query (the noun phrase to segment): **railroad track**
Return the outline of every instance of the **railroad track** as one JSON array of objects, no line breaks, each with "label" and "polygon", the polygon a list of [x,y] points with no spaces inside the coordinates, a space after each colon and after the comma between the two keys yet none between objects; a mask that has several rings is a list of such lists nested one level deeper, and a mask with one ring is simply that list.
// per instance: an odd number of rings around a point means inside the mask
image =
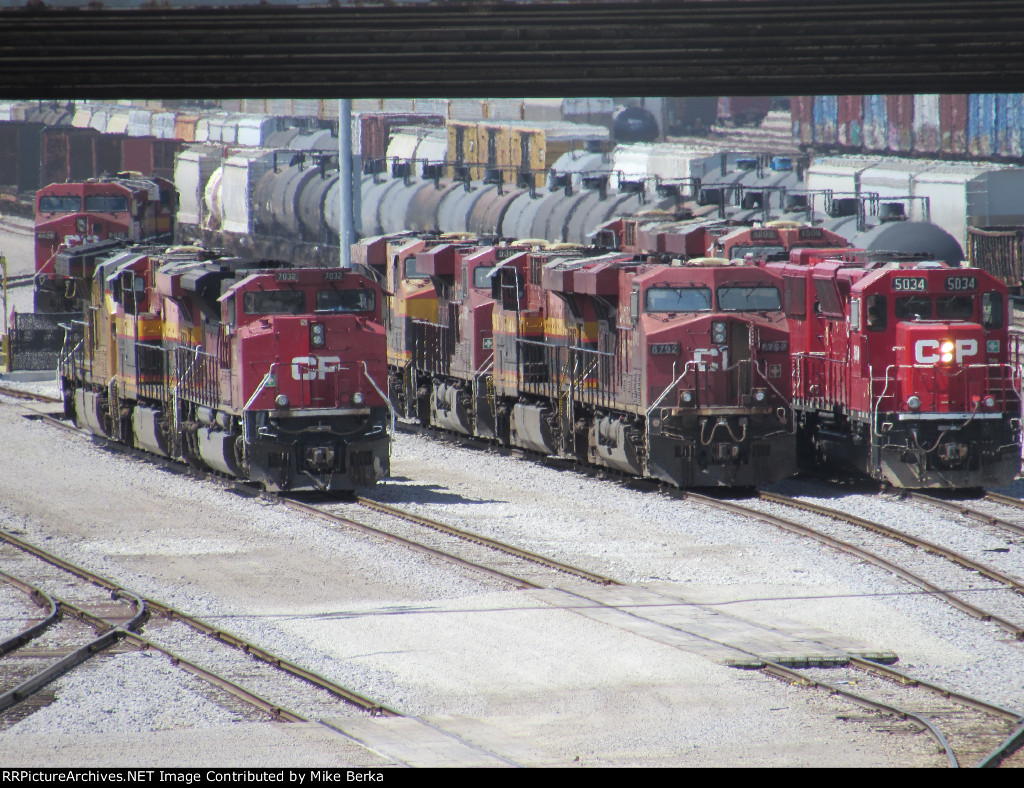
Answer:
[{"label": "railroad track", "polygon": [[[659,628],[654,637],[669,642],[684,635],[749,657],[747,667],[758,667],[773,676],[848,698],[853,703],[911,723],[925,730],[941,745],[950,766],[979,760],[993,766],[1020,745],[1020,713],[920,681],[895,670],[858,657],[835,652],[835,659],[826,659],[831,677],[836,669],[881,676],[870,697],[842,686],[851,681],[844,672],[838,681],[829,682],[813,670],[781,664],[730,643],[728,638],[694,634],[647,611],[645,606],[690,606],[682,600],[662,597],[641,604],[602,601],[594,591],[553,587],[567,580],[584,581],[582,588],[622,589],[623,594],[630,590],[613,580],[463,530],[362,497],[352,504],[326,503],[325,508],[360,506],[388,519],[390,524],[382,528],[379,518],[373,525],[300,501],[282,499],[284,504],[344,527],[356,527],[492,575],[520,587],[555,591],[562,595],[562,606],[604,621],[616,613],[623,619],[612,624],[629,628],[632,624],[650,638],[652,626]],[[453,541],[472,546],[477,556],[455,555],[450,546]],[[423,532],[440,534],[445,547],[424,544]],[[708,504],[730,506],[735,504],[687,495]],[[394,524],[398,519],[408,524],[404,535]],[[742,515],[765,518],[743,506]],[[492,555],[489,561],[479,560],[479,551]],[[937,722],[929,718],[925,710],[942,718]],[[531,577],[524,567],[539,567]],[[510,574],[510,564],[517,566],[516,575]],[[928,694],[929,701],[921,701],[921,693]],[[937,708],[935,698],[943,698],[942,705]],[[981,750],[989,751],[982,759]]]},{"label": "railroad track", "polygon": [[1000,595],[1001,606],[1016,613],[1015,620],[966,600],[944,588],[945,583],[934,581],[879,554],[877,547],[865,546],[866,542],[855,544],[824,532],[821,528],[780,516],[752,507],[691,494],[691,498],[734,513],[757,518],[798,534],[810,537],[829,546],[856,556],[890,572],[920,588],[925,592],[980,620],[993,623],[1019,641],[1024,641],[1024,603],[1018,598],[1024,595],[1024,582],[954,551],[891,527],[834,509],[773,493],[761,492],[758,497],[766,502],[804,511],[825,519],[840,522],[941,558],[945,561],[988,579],[993,584],[983,587],[968,578],[963,581],[968,585],[967,591],[993,597]]},{"label": "railroad track", "polygon": [[[57,655],[84,638],[79,624],[76,631],[50,632],[60,621],[63,611],[101,634],[75,650],[74,659],[66,661],[56,669],[51,665],[38,675],[19,683],[0,698],[0,712],[26,700],[57,678],[95,654],[114,646],[157,652],[256,709],[282,721],[306,721],[340,713],[339,704],[376,716],[400,716],[397,712],[226,631],[160,602],[135,596],[113,582],[8,533],[0,531],[5,567],[17,562],[21,575],[32,574],[30,581],[3,574],[0,579],[17,586],[50,611],[42,628],[30,628],[11,639],[10,653],[15,655],[44,636],[54,644],[51,650]],[[12,665],[7,656],[1,664],[4,686],[25,672],[23,665]],[[46,591],[43,586],[74,588],[77,596],[85,600],[73,604]],[[126,599],[135,613],[111,611],[111,598]],[[34,648],[31,658],[39,663],[39,648]],[[255,684],[259,691],[247,689]]]},{"label": "railroad track", "polygon": [[[1018,536],[1024,536],[1024,526],[1018,521],[1009,520],[993,513],[976,505],[972,506],[960,500],[949,500],[926,494],[911,492],[905,492],[904,496],[919,503],[959,514]],[[1024,501],[992,492],[985,492],[984,497],[980,503],[987,503],[1016,511],[1020,516],[1024,518]]]},{"label": "railroad track", "polygon": [[[842,661],[830,662],[827,669],[795,668],[763,659],[762,671],[782,680],[840,695],[862,707],[894,717],[926,731],[941,747],[950,766],[958,766],[964,763],[991,766],[1010,756],[1021,743],[1022,736],[1018,728],[1024,721],[1021,713],[912,677],[890,667],[859,657],[846,655]],[[492,546],[489,539],[369,499],[359,498],[359,504],[434,530],[503,551],[508,545]],[[610,578],[591,577],[589,573],[578,574],[558,561],[556,569],[604,586],[623,586]],[[870,696],[844,689],[843,684],[870,684]],[[580,593],[586,602],[613,610],[630,610],[630,605],[605,605]],[[745,653],[756,661],[759,655],[723,641],[716,643]],[[644,620],[644,614],[632,609],[629,614]],[[351,520],[340,518],[337,522],[351,525]],[[322,517],[326,514],[315,510],[309,513]],[[525,560],[534,561],[538,557],[532,555]]]},{"label": "railroad track", "polygon": [[[354,504],[336,501],[320,506],[314,506],[284,495],[280,500],[286,506],[339,525],[349,527],[399,542],[410,548],[426,553],[523,588],[543,588],[568,577],[600,585],[620,585],[618,581],[500,541],[484,535],[463,530],[437,520],[412,513],[371,498],[357,497]],[[353,519],[351,510],[354,506],[364,511],[364,521]],[[372,524],[365,522],[367,512],[375,514]]]},{"label": "railroad track", "polygon": [[21,400],[26,400],[52,404],[63,404],[60,399],[47,395],[35,393],[7,386],[0,385],[0,394]]},{"label": "railroad track", "polygon": [[7,289],[11,289],[33,285],[35,278],[35,274],[28,274],[24,275],[9,275],[6,279],[5,286],[6,284]]}]

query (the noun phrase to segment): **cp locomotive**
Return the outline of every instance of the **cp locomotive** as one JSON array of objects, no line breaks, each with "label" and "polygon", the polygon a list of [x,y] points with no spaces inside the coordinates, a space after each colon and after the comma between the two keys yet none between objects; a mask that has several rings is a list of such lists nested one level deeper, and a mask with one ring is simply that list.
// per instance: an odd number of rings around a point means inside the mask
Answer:
[{"label": "cp locomotive", "polygon": [[77,323],[61,355],[60,377],[66,414],[96,435],[187,462],[192,466],[258,482],[271,490],[348,490],[372,484],[389,473],[389,408],[386,396],[385,336],[381,318],[381,290],[371,277],[346,269],[296,269],[287,264],[225,258],[197,250],[132,247],[101,260],[87,274],[89,288],[83,323]]},{"label": "cp locomotive", "polygon": [[[436,318],[396,320],[414,310],[393,297],[391,331],[404,334],[396,344],[406,352],[392,356],[392,393],[400,411],[425,423],[531,450],[660,480],[681,487],[759,485],[787,477],[796,471],[794,423],[789,403],[790,364],[778,275],[763,269],[704,257],[685,265],[651,264],[629,253],[529,241],[499,245],[463,241],[422,248],[422,242],[402,239],[387,250],[390,290],[425,303],[436,297]],[[407,277],[406,260],[413,260],[417,277],[430,277],[416,292],[394,286],[394,276]]]},{"label": "cp locomotive", "polygon": [[59,253],[73,247],[105,240],[137,242],[143,241],[168,242],[172,240],[176,204],[173,184],[165,179],[124,172],[112,178],[101,178],[80,182],[51,184],[37,191],[35,219],[35,260],[36,284],[34,306],[37,313],[61,313],[76,310],[87,285],[80,272],[62,268],[58,260]]},{"label": "cp locomotive", "polygon": [[876,261],[862,251],[848,250],[842,255],[805,255],[799,263],[770,263],[765,266],[782,276],[793,359],[793,404],[798,418],[800,454],[806,466],[822,461],[846,465],[897,488],[965,488],[1006,486],[1021,468],[1021,398],[1015,371],[1008,362],[1008,299],[1006,286],[984,271],[929,261]]}]

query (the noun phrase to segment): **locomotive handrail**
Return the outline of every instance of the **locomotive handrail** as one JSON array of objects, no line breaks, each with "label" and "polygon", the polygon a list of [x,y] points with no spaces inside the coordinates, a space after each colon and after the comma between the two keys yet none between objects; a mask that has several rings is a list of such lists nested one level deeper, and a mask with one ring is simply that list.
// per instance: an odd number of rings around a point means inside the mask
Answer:
[{"label": "locomotive handrail", "polygon": [[495,359],[493,349],[491,354],[485,359],[474,373],[471,384],[474,397],[477,399],[480,395],[479,389],[480,383],[486,373],[493,368]]},{"label": "locomotive handrail", "polygon": [[365,360],[358,361],[361,365],[365,376],[371,385],[382,398],[387,405],[391,415],[391,430],[392,434],[395,432],[397,416],[396,410],[388,396],[384,393],[380,387],[368,372],[368,368]]},{"label": "locomotive handrail", "polygon": [[[890,381],[896,383],[896,375],[900,369],[933,369],[935,365],[905,364],[891,364],[886,367],[884,375],[881,379],[885,384],[877,399],[873,395],[876,379],[869,365],[870,385],[869,396],[872,402],[871,423],[872,446],[876,446],[874,439],[882,434],[876,429],[877,417],[883,397],[887,396]],[[996,365],[980,364],[961,365],[956,372],[956,377],[971,369],[983,369],[987,371],[1005,368],[1008,373],[1006,377],[999,375],[1004,384],[1000,388],[1006,400],[1006,390],[1005,383],[1007,378],[1020,403],[1023,401],[1021,391],[1014,378],[1014,368],[1010,363]],[[964,428],[976,418],[1002,418],[1004,412],[980,414],[981,401],[970,411],[943,413],[943,416],[951,419],[958,418],[963,414],[968,414],[958,428]],[[941,432],[935,446],[925,452],[932,452],[949,429]]]},{"label": "locomotive handrail", "polygon": [[771,382],[766,373],[767,367],[767,361],[764,362],[764,372],[755,359],[753,365],[755,370],[761,378],[772,390],[789,410],[793,415],[792,431],[795,435],[797,428],[797,422],[795,410],[791,400],[788,400]]},{"label": "locomotive handrail", "polygon": [[274,372],[279,363],[273,362],[266,373],[258,386],[252,395],[243,407],[243,412],[249,411],[253,403],[262,391],[266,388],[270,381],[274,379]]}]

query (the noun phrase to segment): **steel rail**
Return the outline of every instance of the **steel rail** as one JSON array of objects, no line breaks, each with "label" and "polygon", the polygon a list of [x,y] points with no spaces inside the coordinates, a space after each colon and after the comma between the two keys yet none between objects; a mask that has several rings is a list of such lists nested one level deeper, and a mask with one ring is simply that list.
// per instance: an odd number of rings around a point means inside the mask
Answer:
[{"label": "steel rail", "polygon": [[948,699],[983,712],[1000,717],[1008,721],[1015,722],[1021,717],[1020,713],[1002,706],[978,699],[908,675],[889,666],[867,660],[858,656],[850,655],[849,664],[859,669],[899,683],[905,686],[916,686]]},{"label": "steel rail", "polygon": [[0,656],[20,647],[36,637],[59,620],[60,616],[60,608],[53,598],[40,589],[8,574],[0,572],[0,579],[18,588],[30,596],[37,605],[48,609],[46,616],[39,622],[0,642]]},{"label": "steel rail", "polygon": [[[956,513],[964,515],[980,522],[1013,532],[1019,535],[1024,535],[1024,526],[997,517],[965,505],[959,502],[949,501],[925,494],[907,491],[901,494],[915,501]],[[985,497],[993,502],[1020,509],[1024,509],[1024,502],[1016,499],[994,493],[986,492]]]},{"label": "steel rail", "polygon": [[57,404],[61,403],[61,399],[25,391],[18,389],[0,385],[0,394],[12,397],[18,399],[22,399]]},{"label": "steel rail", "polygon": [[[826,690],[830,693],[842,696],[864,707],[904,719],[911,719],[921,726],[943,749],[951,766],[958,767],[959,763],[951,747],[942,732],[927,718],[897,707],[874,700],[834,685],[821,682],[804,675],[798,670],[764,659],[758,654],[742,647],[724,643],[704,635],[690,632],[691,636],[703,641],[720,645],[762,661],[764,665],[760,670],[803,686]],[[886,678],[899,680],[903,684],[917,686],[948,698],[966,698],[974,708],[1004,716],[1008,713],[1014,720],[1018,717],[1016,713],[967,696],[962,696],[939,686],[919,681],[894,670],[851,655],[846,655],[858,667],[864,665],[879,669]],[[566,592],[587,602],[605,607],[603,603],[575,592]],[[632,611],[624,610],[627,615],[646,621],[651,620]]]},{"label": "steel rail", "polygon": [[47,668],[31,677],[0,697],[0,711],[22,702],[55,680],[102,651],[111,647],[122,639],[143,650],[154,650],[168,657],[172,663],[223,689],[238,698],[280,719],[291,722],[309,721],[300,715],[271,702],[217,674],[205,669],[138,635],[131,630],[140,625],[147,614],[145,602],[131,594],[133,603],[138,609],[136,615],[123,627],[115,627],[107,620],[94,616],[84,609],[62,600],[56,605],[92,627],[107,630],[98,637]]},{"label": "steel rail", "polygon": [[505,573],[495,569],[481,565],[391,533],[342,516],[330,513],[289,498],[281,497],[280,501],[286,506],[312,516],[349,527],[376,536],[405,545],[410,548],[445,560],[475,571],[484,573],[521,588],[541,588],[541,586],[531,581]]},{"label": "steel rail", "polygon": [[[859,696],[846,690],[809,679],[784,666],[766,662],[780,675],[793,678],[803,685],[811,685],[848,698],[857,703],[901,718],[912,719],[931,735],[943,748],[952,766],[958,765],[956,758],[941,732],[927,718]],[[887,667],[848,654],[851,664],[904,684],[911,684],[979,710],[1006,718],[1016,719],[1016,712],[913,678]],[[214,636],[257,656],[258,652],[252,650],[235,637],[199,622],[169,607],[150,602],[151,608],[179,617],[194,627],[193,621],[204,627],[203,632]],[[302,508],[315,516],[335,521],[341,520],[356,528],[402,542],[409,541],[378,530],[340,518],[304,505],[298,502],[282,499],[286,504]],[[742,515],[759,517],[762,513],[736,506],[733,510]],[[722,502],[685,492],[681,497],[693,497],[714,505]],[[423,518],[396,510],[387,512],[414,521]],[[412,547],[434,553],[440,552],[415,543],[409,543]],[[387,504],[366,501],[382,508],[382,512],[390,509]],[[478,535],[461,532],[472,541],[479,541]],[[464,563],[460,559],[440,553],[448,560]],[[894,573],[903,576],[897,566],[893,568]],[[271,654],[269,659],[276,664],[284,664],[277,661]],[[387,709],[382,709],[382,713],[398,714]],[[455,531],[461,530],[450,526],[445,526],[444,530],[451,528]],[[790,524],[797,525],[797,532],[804,531],[798,524]],[[68,426],[60,422],[54,422],[63,427]],[[480,567],[470,564],[471,568],[480,569]],[[943,592],[937,590],[938,595],[944,595]],[[995,752],[1004,751],[1003,746]],[[782,520],[773,516],[772,520]],[[817,533],[817,537],[825,536]],[[156,645],[152,647],[162,650]]]},{"label": "steel rail", "polygon": [[[318,687],[377,716],[402,716],[400,713],[357,694],[313,672],[299,666],[251,643],[210,625],[171,606],[149,599],[142,599],[148,612],[156,612],[167,617],[179,620],[202,634],[210,636],[257,659]],[[113,582],[68,562],[9,533],[0,530],[0,539],[9,543],[49,563],[112,592],[129,593]]]},{"label": "steel rail", "polygon": [[1012,754],[1024,744],[1024,716],[1019,721],[1018,727],[997,747],[976,765],[979,768],[991,768],[998,767],[1002,760]]},{"label": "steel rail", "polygon": [[357,502],[371,509],[409,521],[501,552],[508,553],[532,562],[603,585],[622,585],[619,581],[582,569],[575,567],[480,534],[473,533],[435,520],[402,510],[385,503],[364,497],[357,497]]},{"label": "steel rail", "polygon": [[59,608],[95,629],[105,630],[96,638],[73,651],[35,674],[0,696],[0,712],[21,702],[98,653],[110,647],[128,633],[128,627],[139,626],[146,615],[145,603],[133,595],[124,594],[138,611],[124,628],[116,627],[109,622],[92,615],[82,608],[60,599],[55,598]]},{"label": "steel rail", "polygon": [[914,547],[918,547],[951,561],[991,579],[1006,585],[1019,594],[1024,595],[1024,583],[956,552],[882,524],[827,507],[772,493],[759,492],[759,497],[763,500],[795,508],[804,510],[869,529]]},{"label": "steel rail", "polygon": [[129,632],[122,632],[122,638],[143,650],[154,650],[168,657],[174,665],[182,668],[223,689],[232,695],[280,719],[290,722],[309,722],[308,718],[270,701],[255,693],[248,690],[220,675],[204,668],[139,635]]},{"label": "steel rail", "polygon": [[853,554],[910,582],[971,616],[987,622],[992,622],[1018,639],[1024,640],[1024,628],[969,603],[889,561],[868,551],[846,542],[819,532],[812,528],[790,520],[729,502],[718,500],[694,493],[686,493],[686,497],[739,515],[761,520],[798,534],[812,538],[836,549]]},{"label": "steel rail", "polygon": [[762,670],[782,678],[788,679],[802,686],[809,686],[827,691],[831,694],[839,695],[862,706],[916,722],[943,748],[950,766],[954,768],[959,767],[959,762],[949,742],[932,721],[927,717],[852,693],[837,686],[809,678],[797,671],[776,663],[767,663]]}]

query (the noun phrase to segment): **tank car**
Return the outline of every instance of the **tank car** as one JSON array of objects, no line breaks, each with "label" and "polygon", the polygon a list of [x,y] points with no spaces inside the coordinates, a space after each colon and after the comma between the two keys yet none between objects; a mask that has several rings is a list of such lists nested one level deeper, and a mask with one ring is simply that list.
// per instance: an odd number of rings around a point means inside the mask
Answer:
[{"label": "tank car", "polygon": [[794,424],[789,398],[790,364],[778,276],[763,269],[716,260],[687,265],[651,264],[628,253],[526,241],[501,245],[438,245],[416,253],[416,271],[431,277],[438,300],[437,321],[413,320],[409,328],[410,353],[401,371],[408,391],[406,414],[445,429],[686,487],[759,485],[792,475],[796,468]]},{"label": "tank car", "polygon": [[1008,299],[1006,286],[982,270],[953,268],[941,262],[883,262],[850,250],[844,260],[807,258],[798,264],[768,263],[783,278],[793,357],[793,404],[797,413],[801,456],[809,466],[822,461],[851,468],[899,488],[969,488],[1006,486],[1021,468],[1021,400],[1013,369],[1008,362]]},{"label": "tank car", "polygon": [[389,413],[381,291],[373,279],[350,269],[297,269],[282,263],[221,258],[192,249],[162,250],[135,247],[98,262],[88,279],[90,288],[84,318],[61,354],[60,373],[65,411],[78,425],[97,435],[186,462],[193,466],[260,483],[269,490],[349,490],[374,483],[389,473]]},{"label": "tank car", "polygon": [[78,299],[87,284],[77,271],[59,269],[56,263],[59,252],[82,244],[105,240],[130,242],[171,240],[176,206],[173,185],[163,178],[145,178],[138,174],[123,172],[112,178],[103,178],[74,183],[53,183],[39,190],[36,195],[35,230],[35,260],[36,282],[34,305],[36,312],[59,313],[73,311],[78,305]]}]

